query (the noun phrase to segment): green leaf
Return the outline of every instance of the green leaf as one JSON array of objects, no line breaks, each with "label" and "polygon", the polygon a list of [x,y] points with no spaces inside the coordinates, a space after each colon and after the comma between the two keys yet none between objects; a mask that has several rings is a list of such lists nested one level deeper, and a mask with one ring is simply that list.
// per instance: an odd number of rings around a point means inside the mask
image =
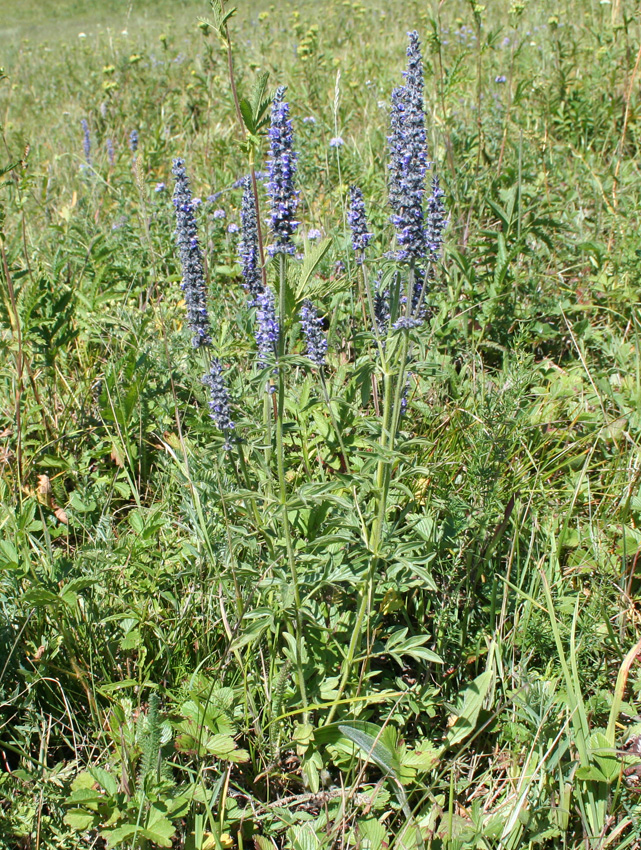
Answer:
[{"label": "green leaf", "polygon": [[63,600],[56,594],[43,588],[33,588],[25,593],[22,598],[25,604],[37,607],[51,607],[62,604]]},{"label": "green leaf", "polygon": [[387,831],[384,825],[375,818],[369,818],[357,823],[357,828],[359,839],[358,845],[364,850],[381,850],[382,847],[389,844]]},{"label": "green leaf", "polygon": [[319,265],[325,256],[332,244],[331,239],[326,238],[309,251],[301,266],[300,273],[295,290],[296,301],[299,302],[306,298],[317,298],[330,292],[332,282],[322,281],[314,283],[312,279]]},{"label": "green leaf", "polygon": [[494,681],[494,672],[486,671],[475,679],[459,696],[459,707],[456,713],[458,715],[456,721],[449,731],[445,741],[445,748],[449,748],[463,741],[474,729],[483,703]]},{"label": "green leaf", "polygon": [[94,825],[95,815],[82,809],[72,809],[66,813],[63,819],[64,823],[77,832],[85,832]]},{"label": "green leaf", "polygon": [[271,102],[271,98],[266,95],[267,87],[269,76],[269,72],[263,72],[258,75],[251,92],[250,99],[254,127],[256,132],[261,130],[268,120],[265,116]]},{"label": "green leaf", "polygon": [[[19,160],[4,167],[0,167],[0,176],[1,176],[16,168],[20,164]],[[0,79],[5,78],[4,75],[0,75]]]},{"label": "green leaf", "polygon": [[318,850],[321,846],[321,840],[315,831],[314,826],[310,823],[297,826],[292,826],[287,832],[287,836],[293,850]]},{"label": "green leaf", "polygon": [[607,782],[612,782],[618,777],[621,765],[620,761],[616,754],[616,750],[611,745],[608,739],[604,733],[600,731],[596,731],[591,735],[590,742],[590,749],[592,757]]},{"label": "green leaf", "polygon": [[[390,727],[382,729],[375,724],[365,722],[354,721],[347,723],[339,724],[338,728],[341,733],[360,748],[364,756],[372,761],[385,773],[398,781],[398,763],[393,749],[389,745],[389,737],[384,734]],[[387,736],[388,741],[384,742]]]},{"label": "green leaf", "polygon": [[131,837],[134,833],[138,832],[140,834],[141,830],[134,824],[126,824],[111,830],[102,830],[100,834],[106,841],[109,848],[118,846]]},{"label": "green leaf", "polygon": [[428,635],[415,635],[407,637],[408,628],[402,628],[390,635],[385,645],[385,652],[389,654],[401,667],[403,665],[402,657],[406,655],[418,660],[442,664],[442,659],[434,652],[422,645],[432,637]]},{"label": "green leaf", "polygon": [[244,98],[239,101],[240,111],[246,128],[250,134],[256,134],[256,127],[251,104]]},{"label": "green leaf", "polygon": [[0,543],[0,566],[7,568],[16,569],[20,566],[20,561],[18,553],[13,543],[8,540],[2,540]]},{"label": "green leaf", "polygon": [[170,847],[172,843],[172,839],[175,833],[175,828],[171,821],[164,815],[166,814],[154,805],[150,809],[145,827],[141,832],[142,835],[162,847]]},{"label": "green leaf", "polygon": [[113,776],[105,770],[99,767],[92,767],[88,771],[95,780],[110,796],[114,796],[118,790],[118,785],[117,781]]},{"label": "green leaf", "polygon": [[237,635],[232,644],[232,650],[235,651],[245,646],[258,640],[266,630],[273,626],[274,622],[274,616],[272,611],[266,608],[261,608],[248,612],[243,618],[242,629],[239,629]]}]

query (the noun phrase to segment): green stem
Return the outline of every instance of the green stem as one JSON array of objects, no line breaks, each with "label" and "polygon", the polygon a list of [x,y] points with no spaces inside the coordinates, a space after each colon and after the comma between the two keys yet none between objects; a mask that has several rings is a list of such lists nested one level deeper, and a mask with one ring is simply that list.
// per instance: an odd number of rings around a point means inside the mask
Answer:
[{"label": "green stem", "polygon": [[335,433],[338,440],[343,460],[344,469],[346,473],[350,474],[350,467],[344,443],[342,438],[342,434],[335,416],[332,409],[329,395],[322,366],[319,371],[320,379],[324,395],[324,398]]},{"label": "green stem", "polygon": [[[347,685],[351,672],[355,657],[360,648],[362,627],[367,610],[374,578],[379,561],[379,548],[386,509],[387,495],[389,487],[389,477],[385,473],[387,461],[382,457],[377,465],[376,476],[377,497],[374,524],[368,541],[371,554],[370,566],[361,589],[361,599],[355,624],[347,651],[343,661],[341,676],[336,699],[330,710],[326,722],[327,726],[332,722]],[[389,432],[391,415],[393,411],[391,385],[393,376],[386,370],[384,374],[384,396],[383,419],[380,440],[381,449],[385,449]]]},{"label": "green stem", "polygon": [[308,704],[302,663],[303,633],[302,608],[297,571],[287,507],[287,495],[284,460],[283,428],[285,393],[284,373],[281,362],[285,347],[286,291],[286,256],[280,252],[279,257],[279,319],[280,325],[277,356],[278,370],[278,399],[276,425],[277,466],[281,512],[287,555],[293,588],[296,619],[296,662],[298,681],[304,712],[302,721],[307,722]]},{"label": "green stem", "polygon": [[[263,527],[255,496],[251,496],[250,499],[256,530],[263,533],[262,534],[270,554],[273,558],[273,547],[271,539]],[[240,467],[242,472],[244,483],[248,491],[251,491],[251,487],[248,470],[242,443],[238,442],[237,447]]]},{"label": "green stem", "polygon": [[[376,489],[375,516],[369,543],[371,558],[370,566],[361,590],[361,599],[355,625],[344,661],[336,699],[330,710],[326,723],[331,723],[348,682],[356,655],[360,649],[362,627],[370,600],[373,595],[375,574],[380,560],[379,550],[384,527],[391,476],[391,460],[382,455],[378,463],[376,473]],[[387,455],[393,451],[398,428],[405,380],[406,363],[409,349],[409,331],[404,329],[396,375],[384,359],[382,343],[379,343],[384,374],[384,393],[383,416],[380,440],[380,445]],[[408,276],[406,295],[406,315],[411,315],[414,283],[414,271],[411,267]],[[371,293],[366,285],[370,311],[374,314]],[[387,345],[392,342],[388,333]]]}]

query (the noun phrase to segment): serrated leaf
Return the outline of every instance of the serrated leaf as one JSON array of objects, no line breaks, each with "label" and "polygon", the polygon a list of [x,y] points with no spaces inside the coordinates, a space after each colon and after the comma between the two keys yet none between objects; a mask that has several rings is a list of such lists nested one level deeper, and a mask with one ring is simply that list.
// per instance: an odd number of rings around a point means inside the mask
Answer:
[{"label": "serrated leaf", "polygon": [[61,597],[43,588],[33,588],[25,593],[22,598],[22,601],[28,605],[36,607],[52,607],[63,603]]},{"label": "serrated leaf", "polygon": [[308,252],[301,266],[300,273],[295,290],[296,301],[299,302],[306,298],[312,298],[319,297],[325,285],[332,282],[322,281],[314,283],[312,279],[316,270],[330,248],[332,243],[331,239],[326,238]]},{"label": "serrated leaf", "polygon": [[250,134],[255,135],[256,133],[256,127],[252,107],[248,100],[242,98],[239,102],[239,108],[246,128]]},{"label": "serrated leaf", "polygon": [[161,847],[172,847],[172,839],[176,831],[174,826],[170,821],[165,818],[161,818],[154,822],[152,826],[148,826],[140,830],[140,834],[144,837],[155,843]]},{"label": "serrated leaf", "polygon": [[136,832],[140,833],[140,829],[134,824],[126,824],[111,830],[102,830],[100,834],[102,838],[104,838],[109,848],[119,846]]},{"label": "serrated leaf", "polygon": [[360,839],[358,845],[364,850],[381,850],[382,847],[389,844],[387,831],[384,825],[375,818],[369,818],[357,823],[357,830]]},{"label": "serrated leaf", "polygon": [[266,95],[269,72],[261,72],[255,82],[250,95],[250,100],[255,131],[258,132],[267,122],[266,114],[271,102],[271,98]]}]

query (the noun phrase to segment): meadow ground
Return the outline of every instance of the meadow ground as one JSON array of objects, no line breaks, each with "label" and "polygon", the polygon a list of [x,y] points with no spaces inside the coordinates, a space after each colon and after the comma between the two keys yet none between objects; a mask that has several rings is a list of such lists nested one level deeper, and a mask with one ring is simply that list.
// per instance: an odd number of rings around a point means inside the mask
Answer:
[{"label": "meadow ground", "polygon": [[[216,1],[0,0],[0,347],[0,847],[57,850],[94,847],[289,850],[440,848],[615,850],[641,847],[641,617],[638,557],[641,552],[640,151],[641,23],[631,0],[437,2],[243,2],[226,24]],[[429,169],[423,204],[438,232],[431,175],[438,174],[448,218],[442,246],[411,262],[397,254],[408,234],[390,223],[390,200],[402,220],[412,155],[388,161],[392,90],[416,79],[402,76],[412,30],[421,39]],[[237,249],[256,206],[242,180],[253,167],[265,246],[272,242],[266,181],[270,126],[283,112],[270,104],[280,84],[293,122],[299,196],[293,255],[276,254],[256,280],[259,304],[249,305]],[[354,184],[362,190],[371,238],[363,255],[352,245]],[[200,276],[200,245],[211,345],[191,346]],[[183,157],[195,203],[178,173],[183,267],[176,243],[173,160]],[[240,110],[235,107],[229,69],[230,53]],[[274,317],[263,284],[277,298]]]}]

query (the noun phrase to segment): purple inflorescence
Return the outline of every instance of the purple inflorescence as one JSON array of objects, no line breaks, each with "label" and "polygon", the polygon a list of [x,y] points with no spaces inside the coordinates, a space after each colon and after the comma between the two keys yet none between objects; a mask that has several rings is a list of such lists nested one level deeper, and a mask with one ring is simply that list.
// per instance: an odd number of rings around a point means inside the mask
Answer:
[{"label": "purple inflorescence", "polygon": [[288,254],[295,254],[292,237],[299,222],[295,220],[295,216],[298,200],[294,184],[297,155],[293,148],[293,138],[292,125],[289,115],[289,104],[284,101],[285,87],[280,86],[277,90],[272,107],[269,134],[271,158],[268,162],[269,179],[267,185],[267,192],[271,202],[271,211],[270,224],[276,242],[267,249],[271,257],[279,253]]},{"label": "purple inflorescence", "polygon": [[238,246],[238,252],[244,280],[244,287],[250,295],[253,303],[263,290],[263,283],[261,269],[258,236],[258,231],[255,200],[252,187],[251,177],[246,177],[243,182],[243,195],[241,205],[241,236]]},{"label": "purple inflorescence", "polygon": [[83,148],[86,160],[89,165],[91,162],[91,141],[89,127],[88,123],[86,119],[81,119],[81,125],[83,132]]},{"label": "purple inflorescence", "polygon": [[424,228],[423,200],[425,192],[425,176],[428,166],[423,94],[423,70],[418,35],[415,31],[409,33],[408,60],[407,69],[404,73],[406,83],[393,91],[389,142],[390,152],[390,202],[393,212],[391,219],[396,228],[399,248],[397,260],[415,263],[426,255],[426,242]]},{"label": "purple inflorescence", "polygon": [[434,174],[432,184],[432,193],[428,200],[428,211],[427,215],[426,238],[432,261],[438,258],[443,241],[442,233],[447,224],[446,211],[444,200],[444,193],[440,186],[438,176]]},{"label": "purple inflorescence", "polygon": [[423,324],[423,318],[412,316],[402,316],[396,320],[392,327],[395,330],[410,330],[419,327]]},{"label": "purple inflorescence", "polygon": [[132,153],[136,153],[138,146],[139,141],[138,132],[136,129],[133,129],[130,134],[129,141],[129,146]]},{"label": "purple inflorescence", "polygon": [[408,372],[406,376],[406,380],[401,399],[400,404],[400,417],[403,418],[406,414],[409,398],[409,392],[411,384],[412,373]]},{"label": "purple inflorescence", "polygon": [[380,336],[386,336],[390,319],[389,287],[382,288],[381,283],[381,276],[379,275],[376,285],[374,295],[374,316],[376,324],[376,329]]},{"label": "purple inflorescence", "polygon": [[352,234],[352,246],[356,256],[356,260],[358,264],[363,264],[364,252],[372,238],[372,234],[368,232],[367,225],[366,212],[363,198],[363,194],[360,188],[352,186],[350,190],[350,208],[347,214],[347,218]]},{"label": "purple inflorescence", "polygon": [[276,316],[274,292],[267,286],[256,296],[256,319],[257,325],[255,334],[259,352],[259,364],[264,365],[275,356],[279,333],[279,324]]},{"label": "purple inflorescence", "polygon": [[173,201],[176,211],[176,240],[179,251],[183,276],[181,287],[184,293],[187,309],[187,322],[193,334],[192,343],[195,348],[211,345],[210,327],[206,303],[206,289],[200,248],[198,242],[196,224],[189,181],[185,168],[184,159],[174,159],[172,172],[176,180]]},{"label": "purple inflorescence", "polygon": [[106,147],[109,164],[113,167],[115,155],[113,142],[111,138],[106,138]]},{"label": "purple inflorescence", "polygon": [[231,446],[230,441],[231,432],[235,429],[235,424],[231,418],[229,393],[223,377],[223,366],[217,358],[212,358],[210,372],[202,378],[203,383],[209,388],[210,394],[209,404],[210,415],[218,429],[222,431],[226,438],[225,449],[229,450]]},{"label": "purple inflorescence", "polygon": [[307,355],[312,362],[319,367],[325,366],[325,357],[327,350],[327,341],[323,329],[323,324],[322,320],[318,315],[316,308],[310,300],[305,299],[302,304],[300,314],[301,328],[307,344]]}]

